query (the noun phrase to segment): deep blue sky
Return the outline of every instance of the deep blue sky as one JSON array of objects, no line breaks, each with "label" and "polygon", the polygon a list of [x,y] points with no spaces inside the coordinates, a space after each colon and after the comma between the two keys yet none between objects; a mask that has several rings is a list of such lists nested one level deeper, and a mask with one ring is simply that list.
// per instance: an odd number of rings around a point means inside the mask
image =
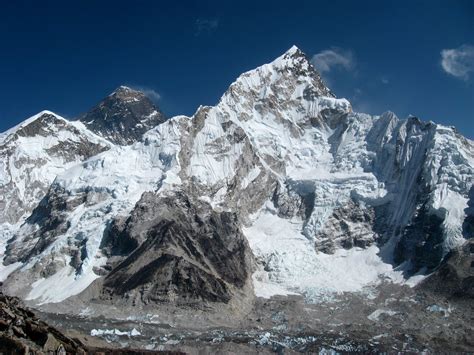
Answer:
[{"label": "deep blue sky", "polygon": [[43,109],[48,109],[68,117],[74,117],[87,110],[116,87],[122,84],[154,90],[160,94],[159,105],[169,115],[193,113],[200,104],[213,105],[239,74],[274,59],[296,43],[309,57],[328,49],[344,54],[351,59],[350,65],[335,66],[323,73],[336,95],[350,99],[357,110],[377,114],[390,109],[402,118],[411,113],[423,119],[456,126],[464,135],[474,139],[474,73],[463,77],[448,74],[441,66],[441,50],[474,45],[474,1],[274,1],[60,1],[0,1],[0,132]]}]

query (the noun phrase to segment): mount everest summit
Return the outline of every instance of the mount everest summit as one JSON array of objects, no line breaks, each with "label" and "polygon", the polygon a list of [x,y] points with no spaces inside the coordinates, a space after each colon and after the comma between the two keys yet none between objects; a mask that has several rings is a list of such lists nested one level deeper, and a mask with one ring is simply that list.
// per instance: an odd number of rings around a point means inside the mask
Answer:
[{"label": "mount everest summit", "polygon": [[[402,120],[389,111],[379,116],[353,112],[349,101],[335,97],[302,52],[294,46],[272,62],[245,73],[232,83],[215,107],[201,106],[194,115],[168,118],[141,92],[122,86],[77,120],[68,120],[45,110],[0,135],[0,280],[6,293],[17,295],[35,305],[61,302],[76,298],[120,302],[125,305],[167,303],[177,305],[242,304],[258,297],[301,295],[309,302],[318,302],[340,293],[370,293],[372,288],[384,282],[412,286],[439,282],[437,271],[447,267],[452,257],[469,244],[474,232],[474,143],[453,129],[413,117]],[[467,262],[459,266],[461,291],[473,293],[473,267]]]}]

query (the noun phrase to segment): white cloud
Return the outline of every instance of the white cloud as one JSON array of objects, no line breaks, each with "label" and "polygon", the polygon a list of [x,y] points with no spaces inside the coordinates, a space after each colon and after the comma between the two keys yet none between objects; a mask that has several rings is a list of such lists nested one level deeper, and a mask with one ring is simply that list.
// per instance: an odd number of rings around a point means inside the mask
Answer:
[{"label": "white cloud", "polygon": [[354,55],[351,51],[342,49],[341,48],[333,47],[333,48],[324,50],[314,55],[311,60],[312,63],[319,72],[323,74],[331,71],[335,67],[343,68],[348,71],[354,69],[355,65],[355,60]]},{"label": "white cloud", "polygon": [[441,58],[442,56],[441,64],[444,71],[449,74],[459,79],[468,80],[471,72],[474,72],[474,46],[468,45],[462,45],[455,49],[443,49],[441,52]]},{"label": "white cloud", "polygon": [[151,100],[156,103],[157,102],[161,99],[161,95],[155,90],[151,88],[142,86],[139,86],[133,85],[132,88],[139,91],[143,93]]},{"label": "white cloud", "polygon": [[156,91],[152,89],[142,89],[142,91],[147,97],[153,101],[157,101],[161,99],[161,95]]}]

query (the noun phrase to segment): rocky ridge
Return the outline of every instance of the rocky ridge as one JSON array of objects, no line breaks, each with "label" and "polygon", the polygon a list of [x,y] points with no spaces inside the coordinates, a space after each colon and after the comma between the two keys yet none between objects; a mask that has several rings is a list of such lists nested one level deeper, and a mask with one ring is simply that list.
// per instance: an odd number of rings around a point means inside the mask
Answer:
[{"label": "rocky ridge", "polygon": [[24,307],[18,298],[9,297],[0,292],[0,352],[7,354],[19,353],[32,354],[43,354],[51,352],[57,354],[86,354],[86,348],[78,341],[67,337],[55,328],[48,325],[36,317],[34,313]]}]

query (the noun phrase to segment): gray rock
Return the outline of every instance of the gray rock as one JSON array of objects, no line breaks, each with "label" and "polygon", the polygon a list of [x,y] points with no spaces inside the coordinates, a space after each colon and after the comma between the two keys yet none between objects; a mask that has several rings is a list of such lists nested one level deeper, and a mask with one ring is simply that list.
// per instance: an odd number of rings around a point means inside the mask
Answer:
[{"label": "gray rock", "polygon": [[326,223],[323,230],[315,236],[316,241],[315,246],[316,250],[326,253],[332,254],[338,249],[342,248],[346,249],[350,249],[354,247],[365,248],[371,245],[377,241],[377,235],[373,229],[375,215],[373,210],[362,206],[351,200],[345,205],[335,209],[331,216]]},{"label": "gray rock", "polygon": [[474,240],[467,240],[462,246],[451,251],[446,257],[442,265],[431,275],[418,286],[419,289],[428,291],[451,299],[467,301],[471,308],[474,297]]},{"label": "gray rock", "polygon": [[79,118],[90,130],[114,143],[122,145],[127,145],[141,140],[145,132],[154,127],[164,122],[166,118],[163,114],[144,93],[132,89],[122,85],[88,112]]},{"label": "gray rock", "polygon": [[122,255],[136,246],[136,248],[115,267],[105,279],[103,298],[124,297],[135,302],[168,302],[185,305],[207,302],[229,302],[235,290],[244,288],[250,276],[253,266],[252,255],[247,242],[240,229],[238,220],[235,214],[227,212],[216,212],[205,202],[192,200],[186,192],[176,192],[168,196],[157,196],[152,193],[145,194],[119,233],[120,227],[111,228],[104,247],[109,249],[112,254],[117,253]]}]

